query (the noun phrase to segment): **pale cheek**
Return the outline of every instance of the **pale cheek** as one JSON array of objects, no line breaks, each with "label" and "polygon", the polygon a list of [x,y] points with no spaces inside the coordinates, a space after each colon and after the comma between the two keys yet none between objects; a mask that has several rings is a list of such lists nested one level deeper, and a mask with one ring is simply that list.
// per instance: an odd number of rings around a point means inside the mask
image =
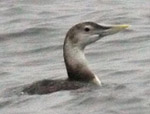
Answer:
[{"label": "pale cheek", "polygon": [[99,35],[90,35],[92,36],[88,37],[87,44],[93,43],[98,40],[100,39]]},{"label": "pale cheek", "polygon": [[79,45],[85,46],[89,44],[93,43],[98,40],[100,39],[99,34],[93,34],[95,35],[87,34],[78,34],[76,38],[78,39],[74,40],[77,42],[75,43],[81,44]]}]

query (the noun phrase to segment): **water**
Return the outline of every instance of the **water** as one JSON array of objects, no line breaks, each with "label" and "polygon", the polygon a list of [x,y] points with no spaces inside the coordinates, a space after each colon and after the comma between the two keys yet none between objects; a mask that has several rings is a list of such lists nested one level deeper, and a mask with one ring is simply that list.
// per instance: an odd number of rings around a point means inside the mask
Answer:
[{"label": "water", "polygon": [[[1,0],[0,3],[0,113],[3,114],[60,114],[134,114],[150,114],[150,57],[150,12],[150,1],[134,0],[86,0],[43,0]],[[62,91],[46,95],[21,95],[20,88],[35,81],[45,79],[55,79],[66,78],[67,76],[65,69],[63,60],[62,47],[64,38],[67,31],[71,26],[79,22],[83,22],[84,21],[92,21],[104,24],[131,24],[130,30],[106,37],[86,49],[86,54],[92,69],[104,83],[103,87],[99,89],[91,89],[68,91]]]}]

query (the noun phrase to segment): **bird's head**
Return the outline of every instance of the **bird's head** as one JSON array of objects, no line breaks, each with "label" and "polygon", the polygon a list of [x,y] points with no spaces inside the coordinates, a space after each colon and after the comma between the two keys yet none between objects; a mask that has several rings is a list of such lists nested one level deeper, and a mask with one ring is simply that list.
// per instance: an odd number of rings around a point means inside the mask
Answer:
[{"label": "bird's head", "polygon": [[111,35],[123,30],[129,26],[127,25],[120,25],[108,26],[104,26],[97,24],[93,22],[82,22],[84,23],[80,23],[72,27],[68,32],[66,38],[71,42],[73,46],[77,46],[81,48],[82,49],[83,49],[88,45],[95,42],[100,39],[104,37],[104,36]]}]

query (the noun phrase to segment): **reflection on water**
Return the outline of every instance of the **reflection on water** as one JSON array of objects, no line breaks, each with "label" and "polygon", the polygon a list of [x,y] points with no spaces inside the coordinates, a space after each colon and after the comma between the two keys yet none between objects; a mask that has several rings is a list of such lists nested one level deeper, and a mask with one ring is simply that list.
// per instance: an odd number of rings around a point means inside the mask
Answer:
[{"label": "reflection on water", "polygon": [[[150,32],[150,19],[149,8],[150,2],[148,1],[134,0],[123,1],[125,0],[82,0],[84,1],[76,0],[71,1],[69,0],[62,1],[56,0],[57,1],[48,0],[44,1],[38,0],[36,2],[33,0],[9,0],[4,1],[0,1],[0,79],[0,112],[4,114],[34,114],[32,113],[41,114],[48,114],[52,113],[57,114],[86,114],[105,114],[103,113],[112,114],[149,114],[150,110],[150,102],[149,98],[150,94],[150,80],[149,76],[150,72],[149,70],[150,66]],[[67,76],[63,61],[62,51],[63,41],[67,31],[72,25],[84,21],[92,21],[104,24],[131,24],[130,30],[106,37],[86,49],[86,54],[90,64],[90,66],[93,70],[101,79],[104,84],[103,87],[98,89],[86,88],[70,91],[62,91],[47,95],[35,95],[31,96],[20,93],[20,89],[24,86],[38,80],[47,79],[58,79],[66,78]]]}]

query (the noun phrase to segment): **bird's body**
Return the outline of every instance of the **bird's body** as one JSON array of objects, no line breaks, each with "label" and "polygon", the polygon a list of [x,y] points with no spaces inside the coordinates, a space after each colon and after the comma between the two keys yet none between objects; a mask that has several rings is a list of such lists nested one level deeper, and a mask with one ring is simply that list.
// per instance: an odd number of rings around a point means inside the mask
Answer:
[{"label": "bird's body", "polygon": [[66,67],[66,68],[68,75],[68,79],[64,80],[45,80],[39,81],[28,86],[24,88],[23,92],[25,92],[29,94],[44,94],[51,93],[56,91],[65,90],[71,90],[80,88],[85,86],[92,85],[100,86],[102,85],[100,80],[90,69],[88,65],[88,63],[84,54],[84,50],[86,46],[90,44],[95,42],[105,36],[113,34],[118,32],[128,27],[127,25],[113,26],[102,26],[97,24],[93,22],[82,22],[84,23],[80,23],[74,26],[68,31],[65,39],[63,48],[64,56],[64,60]]},{"label": "bird's body", "polygon": [[89,83],[87,83],[79,81],[62,80],[49,80],[45,79],[47,80],[42,80],[34,83],[29,86],[25,87],[23,91],[23,92],[27,93],[31,95],[36,94],[46,94],[58,91],[67,90],[74,90],[84,87],[96,87],[93,84]]}]

